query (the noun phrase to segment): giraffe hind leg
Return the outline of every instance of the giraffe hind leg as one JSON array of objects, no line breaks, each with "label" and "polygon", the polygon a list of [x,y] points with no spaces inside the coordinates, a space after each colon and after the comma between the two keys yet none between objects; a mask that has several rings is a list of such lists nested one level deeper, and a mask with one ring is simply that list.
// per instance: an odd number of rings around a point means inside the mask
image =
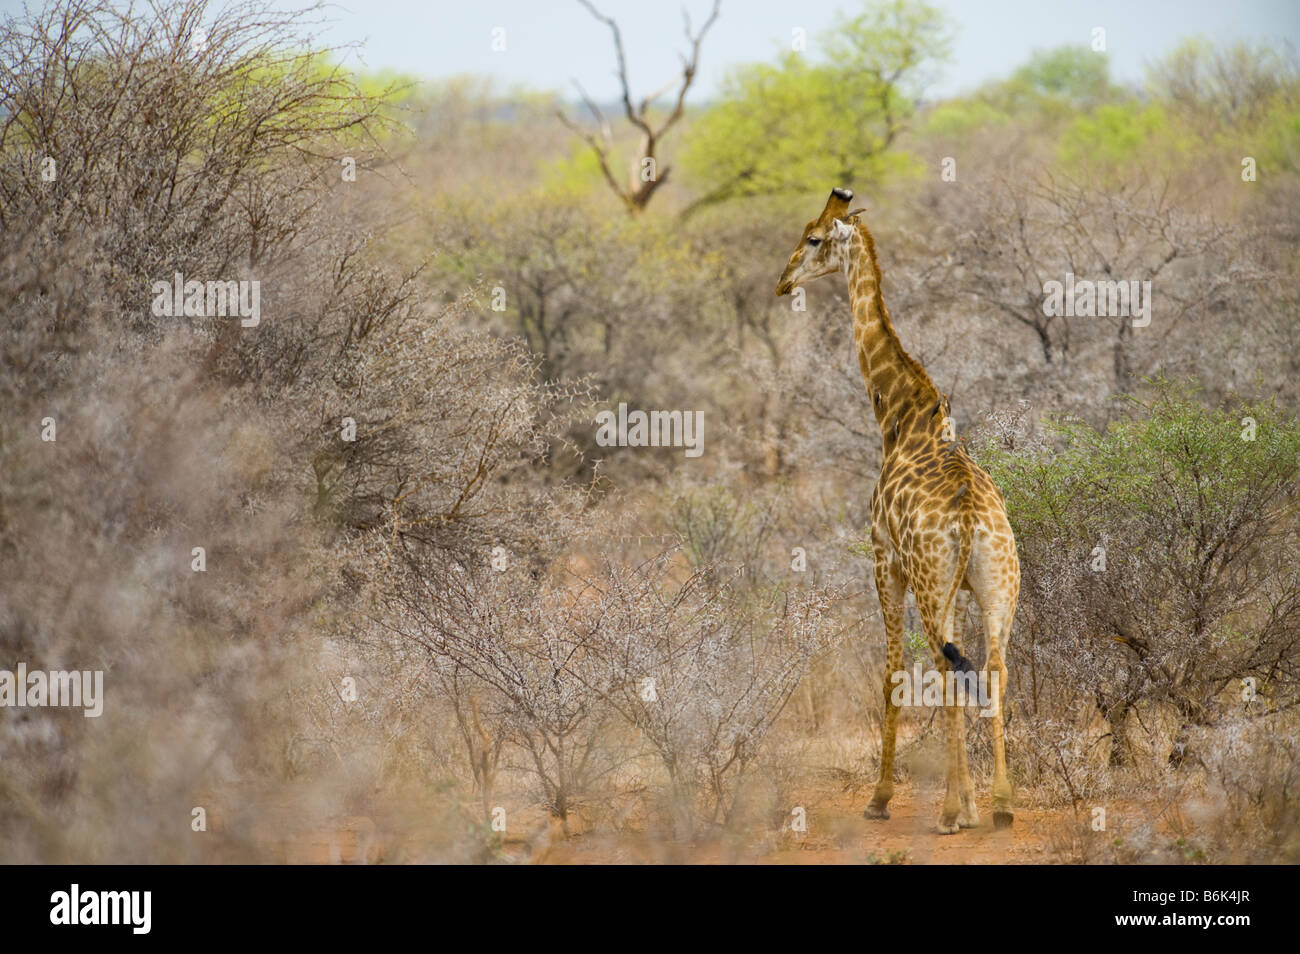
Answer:
[{"label": "giraffe hind leg", "polygon": [[1013,823],[1013,795],[1007,772],[1003,715],[1003,707],[1007,685],[1007,670],[1003,656],[1003,649],[1010,632],[1010,612],[1004,609],[995,609],[984,612],[984,624],[988,640],[987,681],[991,691],[992,729],[994,757],[993,818],[996,829],[1010,827]]},{"label": "giraffe hind leg", "polygon": [[[958,825],[962,828],[974,828],[979,826],[979,815],[973,783],[971,779],[966,744],[966,713],[959,700],[957,717],[960,791],[961,808],[958,817]],[[959,591],[954,599],[952,627],[952,637],[961,639],[966,632],[967,602],[965,591]],[[943,652],[954,672],[967,673],[974,672],[975,668],[951,641],[945,644]]]},{"label": "giraffe hind leg", "polygon": [[[937,827],[939,834],[954,834],[960,831],[959,817],[963,807],[961,794],[963,789],[961,749],[964,745],[964,725],[960,722],[961,714],[957,706],[948,704],[946,688],[942,705],[946,734],[946,761],[945,794]],[[917,601],[928,640],[930,644],[936,670],[947,678],[952,626],[951,603],[948,592],[940,594],[918,594]]]}]

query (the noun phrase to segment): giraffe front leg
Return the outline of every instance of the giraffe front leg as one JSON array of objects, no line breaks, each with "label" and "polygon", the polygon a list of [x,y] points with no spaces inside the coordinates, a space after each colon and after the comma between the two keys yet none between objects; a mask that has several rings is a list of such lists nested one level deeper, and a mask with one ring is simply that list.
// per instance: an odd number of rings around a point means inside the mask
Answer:
[{"label": "giraffe front leg", "polygon": [[893,701],[893,673],[903,670],[904,586],[900,572],[883,553],[877,552],[875,564],[875,577],[887,639],[887,657],[883,683],[884,714],[881,731],[881,761],[877,784],[864,814],[867,819],[889,819],[888,804],[894,792],[893,775],[898,714],[899,708]]},{"label": "giraffe front leg", "polygon": [[886,819],[890,817],[887,806],[894,792],[893,773],[896,739],[898,708],[893,702],[892,697],[894,687],[891,678],[892,673],[901,667],[901,662],[898,667],[888,663],[884,681],[883,691],[885,711],[881,731],[881,762],[877,782],[871,799],[863,815],[869,819]]},{"label": "giraffe front leg", "polygon": [[[959,722],[960,713],[956,705],[950,702],[946,690],[941,704],[943,711],[942,716],[946,737],[946,776],[945,795],[937,827],[939,834],[953,834],[960,831],[959,819],[962,809],[962,726]],[[946,678],[949,672],[949,661],[944,651],[946,647],[951,647],[951,617],[944,618],[945,611],[950,613],[949,600],[944,596],[936,597],[932,594],[918,594],[918,605],[931,647],[936,671]]]}]

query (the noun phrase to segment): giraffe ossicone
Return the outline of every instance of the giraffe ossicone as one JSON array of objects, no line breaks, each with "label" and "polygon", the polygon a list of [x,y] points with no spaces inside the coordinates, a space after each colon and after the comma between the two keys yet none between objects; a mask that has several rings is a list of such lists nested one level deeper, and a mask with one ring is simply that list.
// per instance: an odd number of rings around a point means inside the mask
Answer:
[{"label": "giraffe ossicone", "polygon": [[[893,674],[903,670],[904,597],[912,590],[937,671],[967,671],[972,667],[954,640],[955,610],[964,592],[973,596],[981,610],[989,650],[982,673],[996,675],[992,733],[994,761],[993,816],[996,828],[1012,824],[1012,792],[1006,765],[1003,704],[1008,676],[1004,658],[1018,597],[1020,578],[1015,541],[998,487],[955,438],[947,396],[940,394],[922,365],[901,346],[881,294],[881,276],[873,236],[859,218],[862,208],[849,212],[852,191],[836,187],[819,217],[808,223],[777,285],[778,297],[823,275],[841,271],[847,275],[859,366],[882,437],[882,468],[871,498],[874,575],[885,626],[887,645],[880,775],[865,814],[870,818],[889,818],[887,806],[892,794],[898,708],[892,697]],[[947,787],[937,829],[946,835],[979,823],[965,746],[965,715],[956,705],[943,705],[947,730]]]}]

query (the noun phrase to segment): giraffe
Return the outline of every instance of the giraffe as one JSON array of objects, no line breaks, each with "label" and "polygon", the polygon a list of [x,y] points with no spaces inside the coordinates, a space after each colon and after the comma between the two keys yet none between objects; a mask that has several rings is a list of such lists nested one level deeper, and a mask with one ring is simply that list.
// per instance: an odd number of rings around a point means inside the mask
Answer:
[{"label": "giraffe", "polygon": [[[1007,773],[1002,705],[1008,681],[1004,655],[1017,602],[1020,578],[1016,546],[1001,495],[988,474],[970,458],[952,430],[947,397],[940,394],[924,369],[900,344],[881,294],[881,275],[872,234],[858,218],[863,209],[848,211],[853,192],[834,188],[821,215],[806,226],[776,289],[778,297],[813,279],[842,270],[847,276],[859,366],[883,440],[882,468],[871,498],[872,543],[875,580],[887,638],[880,775],[864,815],[873,819],[888,819],[887,805],[893,794],[893,771],[898,711],[893,698],[894,674],[903,670],[904,593],[911,588],[937,670],[970,672],[972,667],[953,641],[955,607],[962,590],[978,602],[988,645],[984,676],[993,679],[992,728],[994,757],[993,820],[998,829],[1013,824],[1012,791]],[[943,835],[980,824],[965,749],[965,718],[959,706],[944,705],[947,734],[947,787],[937,828]]]}]

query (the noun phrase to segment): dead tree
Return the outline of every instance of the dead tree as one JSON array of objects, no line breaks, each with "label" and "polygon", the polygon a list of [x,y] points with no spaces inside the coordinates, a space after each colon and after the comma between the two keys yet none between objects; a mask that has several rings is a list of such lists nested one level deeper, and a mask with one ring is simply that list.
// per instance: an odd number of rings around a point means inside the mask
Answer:
[{"label": "dead tree", "polygon": [[[575,81],[578,91],[597,124],[597,133],[584,129],[562,111],[556,112],[562,122],[589,145],[597,157],[604,179],[632,216],[643,210],[660,186],[668,179],[671,166],[659,166],[657,152],[662,139],[684,114],[685,98],[695,78],[701,44],[705,35],[719,15],[720,0],[714,0],[709,17],[697,33],[693,32],[689,15],[683,8],[685,36],[690,46],[689,56],[681,55],[682,67],[680,75],[635,105],[631,97],[626,59],[620,29],[614,19],[601,13],[589,0],[578,0],[592,15],[610,28],[617,60],[622,103],[626,119],[640,134],[639,144],[630,161],[625,183],[620,183],[611,166],[611,154],[614,150],[614,138],[611,124],[596,104]],[[674,107],[655,125],[649,114],[651,105],[675,89],[676,93]]]}]

